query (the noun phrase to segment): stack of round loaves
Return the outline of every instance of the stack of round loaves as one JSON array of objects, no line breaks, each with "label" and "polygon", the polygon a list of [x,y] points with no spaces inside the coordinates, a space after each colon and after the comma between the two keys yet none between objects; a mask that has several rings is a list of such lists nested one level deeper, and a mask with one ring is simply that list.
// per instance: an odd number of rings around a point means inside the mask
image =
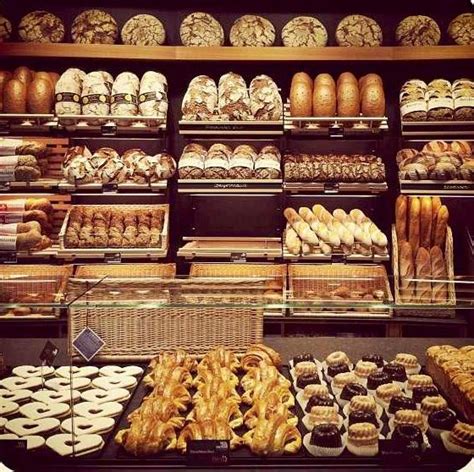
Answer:
[{"label": "stack of round loaves", "polygon": [[281,118],[283,109],[281,96],[275,83],[269,76],[259,75],[251,81],[249,91],[243,77],[233,72],[229,72],[221,76],[217,87],[213,79],[204,75],[196,76],[190,83],[183,99],[182,106],[183,119],[193,121],[223,120],[240,121],[258,120],[263,121],[276,121]]},{"label": "stack of round loaves", "polygon": [[233,150],[228,145],[217,143],[212,145],[208,150],[203,146],[197,143],[192,143],[185,146],[179,162],[178,169],[180,179],[277,179],[281,177],[280,162],[281,158],[280,153],[275,146],[265,146],[258,152],[252,145],[239,145]]},{"label": "stack of round loaves", "polygon": [[382,78],[376,74],[367,74],[358,80],[351,72],[345,72],[340,75],[336,83],[330,74],[320,73],[313,81],[309,75],[303,72],[299,72],[293,76],[290,92],[290,112],[293,117],[331,117],[335,116],[346,117],[356,117],[361,116],[380,117],[385,115],[385,98]]},{"label": "stack of round loaves", "polygon": [[402,120],[409,121],[435,121],[458,120],[464,121],[474,119],[474,81],[467,79],[459,79],[451,83],[444,79],[436,79],[427,84],[421,80],[417,79],[406,81],[402,87],[400,95],[400,109]]},{"label": "stack of round loaves", "polygon": [[167,87],[167,80],[160,72],[148,71],[142,76],[141,80],[134,74],[130,72],[122,72],[115,79],[106,71],[94,71],[87,74],[78,69],[70,68],[63,73],[56,84],[56,99],[55,110],[57,115],[71,114],[76,115],[91,115],[104,116],[108,115],[123,116],[143,116],[165,120],[168,108]]},{"label": "stack of round loaves", "polygon": [[160,153],[152,156],[140,149],[128,149],[121,157],[113,148],[99,148],[92,154],[86,146],[73,146],[67,151],[63,164],[64,175],[69,184],[80,185],[91,183],[98,183],[103,184],[133,182],[139,184],[147,184],[170,178],[175,174],[176,164],[172,156],[166,153]]}]

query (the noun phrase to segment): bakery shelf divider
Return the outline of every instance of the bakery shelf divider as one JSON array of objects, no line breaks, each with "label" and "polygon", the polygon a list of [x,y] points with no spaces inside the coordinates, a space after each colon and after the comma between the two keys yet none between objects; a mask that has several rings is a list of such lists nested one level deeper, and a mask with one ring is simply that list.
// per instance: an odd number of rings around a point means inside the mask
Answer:
[{"label": "bakery shelf divider", "polygon": [[432,137],[474,137],[474,121],[429,121],[423,122],[405,121],[401,120],[401,133],[403,137],[419,137],[423,138]]},{"label": "bakery shelf divider", "polygon": [[284,182],[283,187],[286,192],[292,194],[305,193],[314,194],[312,193],[329,194],[353,193],[362,194],[379,194],[388,191],[388,186],[386,182],[374,183],[365,183],[323,182]]},{"label": "bakery shelf divider", "polygon": [[47,134],[54,130],[56,130],[58,126],[58,121],[54,114],[10,114],[2,113],[0,116],[0,135],[37,133]]},{"label": "bakery shelf divider", "polygon": [[449,180],[445,181],[435,180],[422,180],[418,181],[412,180],[405,180],[399,179],[400,187],[400,191],[402,194],[415,195],[452,195],[465,196],[474,195],[474,182],[465,180]]},{"label": "bakery shelf divider", "polygon": [[228,193],[282,193],[282,179],[271,179],[267,180],[263,179],[214,179],[178,179],[178,193],[192,194],[193,193],[219,194]]},{"label": "bakery shelf divider", "polygon": [[183,135],[202,136],[243,136],[281,136],[284,134],[283,125],[283,120],[275,121],[263,121],[259,120],[251,121],[226,121],[222,120],[208,121],[201,121],[179,120],[179,134]]}]

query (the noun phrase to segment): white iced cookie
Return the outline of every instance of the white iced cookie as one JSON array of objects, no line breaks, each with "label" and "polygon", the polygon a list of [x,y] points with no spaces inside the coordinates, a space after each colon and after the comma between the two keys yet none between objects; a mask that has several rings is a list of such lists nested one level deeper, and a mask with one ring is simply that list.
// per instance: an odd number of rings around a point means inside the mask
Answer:
[{"label": "white iced cookie", "polygon": [[60,418],[65,416],[70,413],[70,408],[68,404],[64,403],[56,403],[46,404],[39,402],[31,402],[33,403],[28,403],[20,407],[20,413],[24,416],[32,420],[36,420],[46,418]]},{"label": "white iced cookie", "polygon": [[92,434],[86,434],[74,437],[71,433],[55,434],[48,438],[46,442],[47,446],[61,456],[70,456],[74,455],[74,457],[85,455],[98,451],[104,446],[104,441],[100,435]]},{"label": "white iced cookie", "polygon": [[0,400],[0,416],[10,416],[14,414],[19,410],[19,406],[18,403],[12,401],[4,400]]},{"label": "white iced cookie", "polygon": [[[90,377],[95,376],[99,372],[99,368],[92,366],[84,366],[80,367],[76,366],[71,366],[72,376],[75,377]],[[69,366],[63,366],[56,369],[56,374],[57,376],[69,379],[70,377],[70,370]]]},{"label": "white iced cookie", "polygon": [[4,379],[0,381],[0,386],[8,390],[12,391],[28,389],[32,390],[37,388],[42,385],[42,379],[37,377],[33,377],[27,378],[12,376],[14,377],[9,377]]},{"label": "white iced cookie", "polygon": [[121,388],[114,389],[110,390],[96,389],[86,390],[80,394],[83,401],[95,403],[100,404],[108,402],[121,402],[125,401],[130,397],[130,393],[127,389]]},{"label": "white iced cookie", "polygon": [[115,424],[115,419],[106,417],[96,418],[87,418],[76,416],[73,423],[71,418],[64,420],[61,424],[61,430],[66,433],[72,433],[74,427],[75,434],[78,436],[86,434],[104,434],[112,430]]},{"label": "white iced cookie", "polygon": [[40,376],[47,377],[53,375],[54,371],[54,367],[44,366],[39,366],[24,365],[13,368],[12,373],[16,376],[24,378],[37,377],[42,377]]},{"label": "white iced cookie", "polygon": [[100,404],[91,402],[81,402],[74,406],[74,413],[79,416],[87,418],[114,417],[121,413],[123,409],[123,407],[120,403],[116,402],[109,402]]},{"label": "white iced cookie", "polygon": [[60,423],[59,419],[53,418],[45,418],[37,420],[33,420],[26,418],[16,418],[6,422],[5,429],[21,437],[38,434],[45,433],[50,433],[54,431],[59,427]]},{"label": "white iced cookie", "polygon": [[108,365],[101,368],[99,372],[101,376],[115,377],[116,376],[138,376],[142,374],[143,370],[141,367],[132,365],[123,367],[119,366],[112,365]]},{"label": "white iced cookie", "polygon": [[72,390],[72,393],[69,389],[65,389],[60,391],[44,390],[40,390],[32,394],[31,397],[32,400],[46,404],[64,403],[68,404],[72,401],[74,403],[78,401],[81,397],[81,393],[77,390]]},{"label": "white iced cookie", "polygon": [[5,389],[0,389],[0,401],[5,400],[14,402],[18,403],[22,403],[30,399],[32,395],[33,391],[26,389],[21,389],[12,391]]},{"label": "white iced cookie", "polygon": [[[46,442],[46,441],[43,437],[35,435],[30,435],[32,436],[25,436],[21,438],[27,441],[27,450],[33,450],[38,449],[44,446]],[[9,439],[19,439],[19,438],[16,434],[10,433],[6,433],[4,434],[0,434],[0,440]]]},{"label": "white iced cookie", "polygon": [[110,390],[118,388],[123,388],[130,389],[136,386],[137,382],[135,377],[128,376],[124,376],[112,377],[107,377],[103,376],[97,378],[92,381],[92,385],[97,388],[105,390]]},{"label": "white iced cookie", "polygon": [[[62,390],[69,389],[71,384],[70,379],[60,377],[50,379],[45,382],[46,387],[56,391],[60,391]],[[83,377],[72,378],[72,385],[73,389],[77,390],[81,390],[86,388],[90,385],[91,381],[89,378]]]}]

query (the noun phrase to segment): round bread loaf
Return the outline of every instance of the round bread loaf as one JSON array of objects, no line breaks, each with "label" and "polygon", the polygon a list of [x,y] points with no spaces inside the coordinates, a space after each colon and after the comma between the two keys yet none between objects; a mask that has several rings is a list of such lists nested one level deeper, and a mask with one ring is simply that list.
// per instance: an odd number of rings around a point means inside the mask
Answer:
[{"label": "round bread loaf", "polygon": [[450,145],[450,149],[451,151],[463,156],[471,156],[472,152],[471,144],[467,141],[461,140],[456,140],[458,141],[453,141]]},{"label": "round bread loaf", "polygon": [[74,20],[71,29],[71,35],[74,43],[101,44],[113,44],[116,42],[118,35],[118,28],[115,19],[109,14],[101,10],[96,9],[92,9],[81,12]]},{"label": "round bread loaf", "polygon": [[419,15],[414,15],[412,16],[408,16],[399,23],[396,29],[396,41],[402,46],[428,46],[437,45],[439,42],[441,37],[441,33],[438,25],[435,20],[427,16]]},{"label": "round bread loaf", "polygon": [[24,83],[24,84],[28,86],[30,82],[34,79],[34,72],[27,67],[25,66],[19,66],[14,70],[13,74],[13,78],[17,79]]},{"label": "round bread loaf", "polygon": [[263,74],[255,77],[251,82],[249,89],[251,113],[256,120],[268,120],[272,121],[280,120],[283,112],[283,106],[282,99],[276,84],[269,76]]},{"label": "round bread loaf", "polygon": [[229,37],[232,46],[249,47],[265,47],[272,46],[275,41],[275,29],[272,23],[267,19],[263,17],[254,15],[245,15],[235,20],[231,28]]},{"label": "round bread loaf", "polygon": [[294,74],[292,78],[291,87],[295,84],[299,82],[301,82],[305,83],[310,87],[312,87],[313,82],[310,76],[305,72],[299,72]]},{"label": "round bread loaf", "polygon": [[64,25],[61,19],[52,13],[42,10],[36,10],[23,16],[18,27],[18,33],[21,39],[26,42],[49,43],[55,43],[63,41],[65,33]]},{"label": "round bread loaf", "polygon": [[0,15],[0,43],[4,42],[10,39],[12,31],[12,26],[10,21],[5,17]]},{"label": "round bread loaf", "polygon": [[132,17],[125,23],[121,31],[121,38],[123,43],[129,45],[152,46],[162,45],[165,41],[166,35],[164,27],[161,21],[153,15],[145,14],[140,14]]},{"label": "round bread loaf", "polygon": [[11,79],[12,75],[9,71],[0,71],[0,114],[3,110],[3,93],[6,83]]},{"label": "round bread loaf", "polygon": [[441,153],[449,152],[450,146],[447,142],[439,140],[434,140],[425,144],[422,150],[422,151],[426,152]]},{"label": "round bread loaf", "polygon": [[321,47],[326,46],[328,38],[327,31],[323,24],[316,18],[308,16],[300,16],[292,19],[283,27],[281,35],[284,46],[289,47]]},{"label": "round bread loaf", "polygon": [[330,85],[322,84],[316,84],[313,90],[313,96],[312,100],[313,108],[313,116],[318,117],[330,117],[335,116],[337,107],[336,106],[336,92],[334,88]]},{"label": "round bread loaf", "polygon": [[336,41],[339,46],[348,47],[370,47],[381,46],[383,39],[382,30],[376,21],[366,16],[360,15],[349,15],[342,19],[338,25],[336,31]]},{"label": "round bread loaf", "polygon": [[51,82],[47,79],[43,78],[35,78],[30,84],[27,90],[27,109],[29,113],[38,114],[46,114],[51,113],[53,102],[53,90]]},{"label": "round bread loaf", "polygon": [[474,13],[469,12],[461,14],[454,18],[450,23],[448,29],[448,33],[451,38],[456,44],[463,45],[474,45]]},{"label": "round bread loaf", "polygon": [[27,92],[27,86],[23,82],[18,79],[10,79],[6,84],[4,88],[3,99],[3,109],[4,113],[26,114]]},{"label": "round bread loaf", "polygon": [[337,93],[337,112],[338,116],[345,117],[352,117],[359,116],[360,110],[360,102],[358,85],[350,82],[343,82],[338,86]]},{"label": "round bread loaf", "polygon": [[184,18],[180,26],[180,35],[181,41],[184,46],[199,46],[203,47],[216,46],[222,46],[224,43],[224,31],[220,23],[211,15],[201,12],[194,12]]},{"label": "round bread loaf", "polygon": [[385,98],[383,88],[377,83],[372,83],[365,86],[361,94],[361,109],[363,116],[374,117],[381,117],[385,115]]},{"label": "round bread loaf", "polygon": [[327,73],[320,73],[315,77],[314,82],[314,88],[318,85],[326,85],[331,86],[334,90],[335,92],[336,88],[336,83],[331,75]]},{"label": "round bread loaf", "polygon": [[308,117],[312,115],[312,86],[305,82],[297,82],[290,88],[290,110],[291,116],[298,117]]}]

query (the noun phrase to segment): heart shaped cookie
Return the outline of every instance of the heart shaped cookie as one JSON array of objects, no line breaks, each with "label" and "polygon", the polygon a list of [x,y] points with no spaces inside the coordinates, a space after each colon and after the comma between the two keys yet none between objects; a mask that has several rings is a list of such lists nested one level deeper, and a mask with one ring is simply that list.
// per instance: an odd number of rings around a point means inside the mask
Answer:
[{"label": "heart shaped cookie", "polygon": [[57,376],[69,379],[71,370],[73,377],[91,377],[97,375],[99,371],[99,368],[94,366],[80,366],[82,367],[74,366],[63,366],[56,369],[56,374]]},{"label": "heart shaped cookie", "polygon": [[121,413],[123,409],[123,407],[120,403],[116,402],[108,402],[100,404],[91,402],[81,402],[74,406],[74,414],[87,418],[114,417]]},{"label": "heart shaped cookie", "polygon": [[56,403],[46,404],[39,402],[33,402],[23,405],[20,409],[20,413],[24,416],[30,419],[35,420],[45,418],[60,418],[65,416],[70,413],[70,408],[68,404],[64,403]]},{"label": "heart shaped cookie", "polygon": [[[33,450],[41,448],[45,443],[46,442],[44,438],[40,436],[30,435],[32,436],[25,436],[21,438],[27,441],[27,450]],[[6,433],[4,434],[0,434],[0,440],[9,439],[19,439],[19,438],[16,434],[10,433]]]},{"label": "heart shaped cookie", "polygon": [[72,402],[74,403],[78,401],[81,396],[80,392],[76,390],[72,390],[72,392],[68,389],[58,391],[46,390],[40,390],[32,394],[31,399],[35,401],[41,402],[47,404],[63,403],[70,404],[72,394]]},{"label": "heart shaped cookie", "polygon": [[94,387],[99,388],[105,390],[110,390],[114,389],[121,388],[131,389],[136,386],[137,382],[135,377],[128,376],[124,376],[110,377],[103,376],[93,379],[92,384]]},{"label": "heart shaped cookie", "polygon": [[[60,390],[70,389],[71,383],[69,379],[58,377],[57,378],[53,378],[46,381],[45,384],[46,387],[56,391],[62,391]],[[72,378],[72,385],[73,389],[77,390],[81,390],[87,388],[91,382],[91,380],[84,377]]]},{"label": "heart shaped cookie", "polygon": [[101,376],[115,377],[118,376],[138,376],[142,374],[143,370],[141,367],[132,365],[123,367],[114,365],[108,365],[101,368],[99,372]]},{"label": "heart shaped cookie", "polygon": [[87,390],[81,393],[81,399],[87,402],[91,402],[95,403],[100,404],[108,402],[124,402],[130,398],[130,392],[123,388],[119,388],[110,390],[96,389]]},{"label": "heart shaped cookie", "polygon": [[60,423],[59,419],[53,418],[45,418],[37,420],[33,420],[26,418],[16,418],[6,422],[5,429],[21,437],[38,434],[45,433],[49,433],[55,431],[59,427]]},{"label": "heart shaped cookie", "polygon": [[31,398],[33,392],[29,390],[25,389],[21,389],[12,391],[5,389],[0,389],[0,401],[5,400],[12,401],[18,403],[23,403]]},{"label": "heart shaped cookie", "polygon": [[39,366],[24,365],[13,368],[12,373],[17,376],[22,378],[39,377],[47,377],[53,375],[54,371],[54,368],[49,366]]},{"label": "heart shaped cookie", "polygon": [[19,406],[16,402],[5,400],[0,400],[0,415],[3,416],[10,416],[18,412]]},{"label": "heart shaped cookie", "polygon": [[76,457],[92,453],[102,449],[104,442],[100,435],[92,434],[86,434],[79,436],[75,436],[69,433],[63,433],[54,435],[48,438],[46,442],[46,445],[58,454],[62,456],[72,456]]},{"label": "heart shaped cookie", "polygon": [[42,379],[38,377],[22,378],[24,377],[11,376],[13,377],[8,377],[0,381],[0,386],[6,389],[11,391],[28,389],[33,390],[38,388],[42,386]]},{"label": "heart shaped cookie", "polygon": [[88,418],[76,416],[73,423],[71,418],[64,420],[61,424],[61,430],[67,433],[71,433],[74,426],[75,434],[78,436],[85,434],[104,434],[108,432],[112,429],[115,424],[114,418],[103,417],[97,418]]}]

